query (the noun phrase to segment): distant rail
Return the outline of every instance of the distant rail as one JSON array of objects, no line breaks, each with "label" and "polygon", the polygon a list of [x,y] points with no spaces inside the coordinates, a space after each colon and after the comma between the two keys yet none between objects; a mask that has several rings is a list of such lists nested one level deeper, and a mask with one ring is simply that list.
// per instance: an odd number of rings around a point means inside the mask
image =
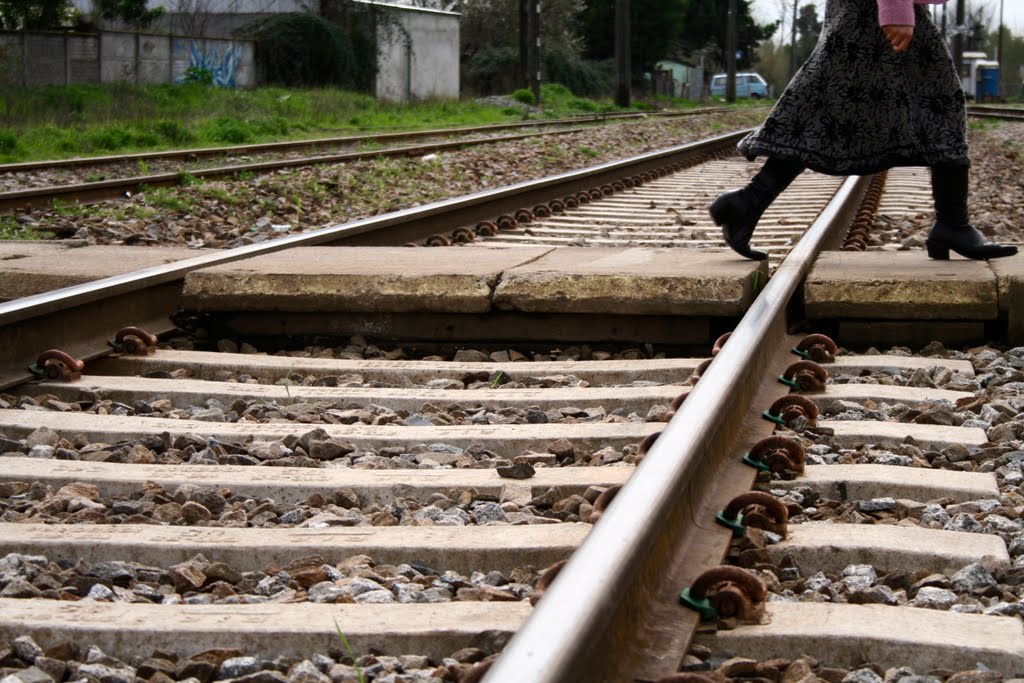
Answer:
[{"label": "distant rail", "polygon": [[223,157],[262,153],[279,153],[413,140],[436,137],[445,137],[512,130],[605,123],[611,121],[633,120],[648,117],[682,117],[728,111],[720,106],[681,111],[607,113],[545,120],[537,120],[508,123],[384,133],[371,133],[323,138],[242,145],[192,148],[138,153],[50,160],[40,160],[7,164],[0,164],[0,173],[19,172],[32,170],[100,165],[129,162],[178,159],[187,162],[193,162],[202,158]]},{"label": "distant rail", "polygon": [[[347,137],[243,146],[154,152],[128,155],[20,163],[0,166],[0,173],[18,173],[34,170],[120,164],[133,161],[142,163],[154,160],[180,159],[185,163],[181,168],[170,171],[76,183],[72,182],[0,192],[0,215],[32,207],[47,206],[55,201],[85,203],[93,203],[115,199],[150,188],[171,187],[181,184],[186,177],[208,179],[274,171],[280,169],[332,163],[343,163],[388,156],[420,156],[448,149],[521,140],[542,135],[565,135],[581,131],[580,124],[642,118],[648,116],[683,116],[720,112],[722,107],[681,112],[661,112],[653,114],[613,114],[546,121]],[[189,166],[201,157],[229,157],[255,153],[279,153],[346,146],[360,149],[300,157],[284,157],[204,168]],[[416,145],[400,145],[384,148],[373,148],[378,143],[407,141],[419,138],[445,138]],[[494,136],[476,137],[472,135],[525,128],[538,130]]]},{"label": "distant rail", "polygon": [[1024,108],[1020,107],[1002,106],[974,105],[967,106],[967,115],[978,118],[986,118],[1010,121],[1024,121]]}]

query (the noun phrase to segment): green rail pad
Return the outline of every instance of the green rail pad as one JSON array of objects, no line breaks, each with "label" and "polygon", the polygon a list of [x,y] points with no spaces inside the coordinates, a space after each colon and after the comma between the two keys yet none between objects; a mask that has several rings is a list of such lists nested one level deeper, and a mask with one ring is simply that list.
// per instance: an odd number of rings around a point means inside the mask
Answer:
[{"label": "green rail pad", "polygon": [[681,593],[679,598],[680,603],[700,613],[701,621],[713,621],[717,616],[717,611],[710,603],[708,598],[698,600],[692,597],[690,593],[690,589],[686,588]]},{"label": "green rail pad", "polygon": [[762,413],[762,417],[780,426],[786,426],[786,422],[781,416],[772,414],[767,410]]},{"label": "green rail pad", "polygon": [[739,538],[744,536],[746,532],[746,528],[742,523],[743,515],[739,513],[736,517],[731,519],[725,516],[724,511],[717,512],[716,519],[717,523],[731,530],[734,538]]},{"label": "green rail pad", "polygon": [[748,452],[742,459],[743,463],[755,468],[760,472],[765,472],[770,471],[770,467],[762,461],[752,457]]},{"label": "green rail pad", "polygon": [[788,386],[794,390],[799,390],[800,388],[799,384],[795,381],[787,379],[783,376],[779,375],[778,380],[779,382]]},{"label": "green rail pad", "polygon": [[793,347],[790,352],[802,358],[810,360],[811,359],[810,354],[802,350],[797,347]]}]

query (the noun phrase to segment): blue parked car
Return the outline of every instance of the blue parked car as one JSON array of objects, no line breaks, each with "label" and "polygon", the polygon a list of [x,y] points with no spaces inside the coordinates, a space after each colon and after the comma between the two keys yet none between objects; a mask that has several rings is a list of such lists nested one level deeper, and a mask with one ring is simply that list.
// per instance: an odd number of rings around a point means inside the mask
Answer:
[{"label": "blue parked car", "polygon": [[[756,100],[768,96],[768,86],[765,80],[758,73],[750,72],[736,73],[736,98],[743,98],[748,97]],[[717,74],[712,77],[710,85],[710,95],[724,97],[726,93],[727,74]]]}]

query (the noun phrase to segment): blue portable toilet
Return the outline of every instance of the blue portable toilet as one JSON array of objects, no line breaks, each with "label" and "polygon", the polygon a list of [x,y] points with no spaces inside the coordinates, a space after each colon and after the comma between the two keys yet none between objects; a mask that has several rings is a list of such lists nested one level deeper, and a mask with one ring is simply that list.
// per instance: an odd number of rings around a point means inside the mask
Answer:
[{"label": "blue portable toilet", "polygon": [[985,64],[979,65],[979,76],[976,83],[977,90],[975,100],[977,102],[981,102],[987,99],[997,99],[1000,95],[1000,68],[998,62],[990,62]]}]

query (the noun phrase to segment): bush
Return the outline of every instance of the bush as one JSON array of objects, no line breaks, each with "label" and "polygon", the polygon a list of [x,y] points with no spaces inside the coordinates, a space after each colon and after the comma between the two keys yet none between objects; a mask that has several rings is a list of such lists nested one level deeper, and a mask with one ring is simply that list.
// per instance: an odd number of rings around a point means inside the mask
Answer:
[{"label": "bush", "polygon": [[192,143],[195,139],[195,135],[179,122],[166,119],[162,119],[153,123],[152,127],[155,133],[165,139],[172,144],[179,145]]},{"label": "bush", "polygon": [[512,93],[512,98],[524,104],[530,105],[534,105],[536,101],[534,94],[531,90],[525,89],[518,89]]},{"label": "bush", "polygon": [[248,142],[253,138],[253,134],[250,128],[245,122],[232,118],[222,116],[215,119],[206,126],[207,132],[207,136],[214,141],[232,144],[243,144]]},{"label": "bush", "polygon": [[209,68],[196,66],[190,66],[183,74],[183,83],[206,85],[213,85],[214,79],[213,73]]},{"label": "bush", "polygon": [[256,62],[266,82],[290,87],[303,86],[338,85],[345,88],[364,90],[372,84],[375,73],[375,47],[369,47],[366,38],[361,36],[354,40],[350,33],[334,23],[310,13],[286,13],[272,16],[244,27],[239,33],[256,40]]},{"label": "bush", "polygon": [[6,129],[0,129],[0,154],[13,154],[18,148],[18,137],[14,132]]},{"label": "bush", "polygon": [[464,79],[469,89],[483,95],[490,95],[498,93],[506,93],[521,85],[518,50],[510,47],[497,47],[480,50],[472,56],[465,67]]},{"label": "bush", "polygon": [[542,62],[544,79],[549,82],[564,84],[572,94],[583,97],[597,97],[610,95],[614,89],[614,63],[610,60],[599,62],[582,60],[558,48],[543,51]]},{"label": "bush", "polygon": [[110,152],[139,147],[156,147],[160,142],[159,137],[151,131],[138,130],[130,126],[116,125],[104,126],[87,132],[84,136],[91,148]]}]

